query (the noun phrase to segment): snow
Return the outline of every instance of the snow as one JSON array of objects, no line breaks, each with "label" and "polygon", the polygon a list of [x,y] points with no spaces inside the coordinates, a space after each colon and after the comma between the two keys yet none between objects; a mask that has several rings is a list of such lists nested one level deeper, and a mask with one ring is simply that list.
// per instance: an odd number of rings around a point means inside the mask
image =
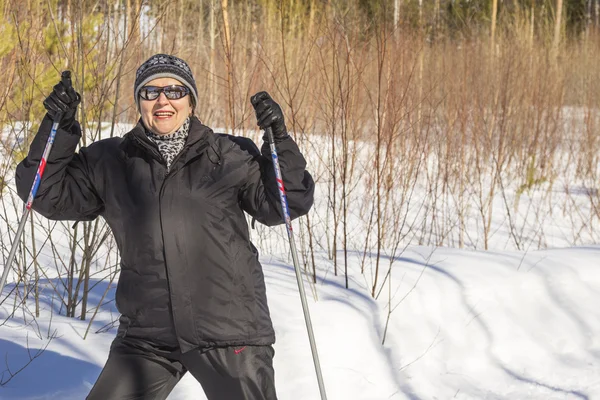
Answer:
[{"label": "snow", "polygon": [[[521,251],[511,247],[507,230],[498,229],[489,251],[476,250],[481,244],[466,249],[411,245],[397,251],[392,260],[388,248],[376,275],[373,251],[369,253],[363,266],[360,245],[363,231],[356,227],[352,231],[353,250],[348,253],[348,290],[343,273],[342,250],[338,249],[340,268],[335,276],[324,233],[316,238],[317,283],[304,282],[328,400],[438,399],[600,399],[600,245],[593,244],[531,251],[535,238]],[[93,288],[89,303],[95,306],[107,294],[88,332],[89,319],[67,318],[51,288],[58,278],[50,274],[41,280],[41,316],[35,319],[20,308],[9,320],[14,304],[14,284],[10,277],[1,298],[11,295],[0,305],[0,382],[6,382],[12,373],[25,368],[0,388],[1,400],[83,399],[95,382],[106,359],[116,328],[109,325],[119,316],[113,303],[115,283],[100,279],[106,272],[92,279]],[[271,313],[277,336],[275,362],[277,392],[280,400],[320,399],[319,391],[293,264],[288,253],[284,227],[253,231],[263,264]],[[539,214],[522,235],[543,231],[548,243],[568,244],[572,220],[557,212],[551,215],[539,208]],[[199,384],[188,373],[169,396],[169,400],[206,399]],[[60,226],[35,216],[39,237],[56,225],[55,235],[60,242],[59,251],[68,252],[68,238],[61,236]],[[44,250],[39,261],[50,270],[57,264],[52,250]],[[18,218],[16,211],[2,221],[3,245],[8,245],[6,220],[13,226]],[[500,210],[494,213],[494,227],[506,226],[505,218]],[[536,191],[521,198],[523,210],[540,194]],[[480,241],[481,230],[474,223],[470,236]],[[375,275],[378,279],[375,299],[371,294]],[[317,195],[326,198],[322,181]],[[358,221],[358,211],[351,214],[351,224]],[[591,227],[589,243],[597,232]],[[29,310],[33,310],[32,299],[28,299]],[[325,200],[315,205],[324,208]]]},{"label": "snow", "polygon": [[[385,344],[382,343],[388,310],[386,302],[373,299],[364,284],[357,257],[352,260],[350,289],[345,289],[343,276],[334,276],[323,261],[316,287],[318,302],[314,298],[307,283],[307,296],[328,399],[592,399],[600,396],[600,269],[600,245],[529,252],[488,252],[426,247],[410,247],[394,265],[392,311]],[[100,372],[115,331],[90,335],[83,341],[87,322],[55,315],[36,319],[43,336],[56,329],[56,335],[44,352],[0,390],[0,399],[83,399]],[[319,399],[318,386],[293,267],[286,261],[263,256],[263,260],[272,315],[277,335],[275,366],[279,399]],[[0,349],[13,372],[26,363],[35,350],[48,342],[35,337],[32,326],[26,326],[18,316],[0,328]],[[169,396],[171,400],[204,398],[199,384],[187,374]],[[96,322],[96,330],[111,319],[107,311],[106,317]]]}]

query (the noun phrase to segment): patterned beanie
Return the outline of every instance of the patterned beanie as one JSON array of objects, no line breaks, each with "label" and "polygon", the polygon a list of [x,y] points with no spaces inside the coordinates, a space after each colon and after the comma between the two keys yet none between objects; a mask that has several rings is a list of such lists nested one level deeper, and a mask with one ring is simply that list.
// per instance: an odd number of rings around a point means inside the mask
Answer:
[{"label": "patterned beanie", "polygon": [[151,57],[140,66],[137,71],[134,87],[134,97],[138,110],[140,110],[139,97],[140,89],[149,82],[155,79],[167,77],[177,79],[185,86],[190,89],[192,97],[192,110],[198,104],[198,96],[196,84],[191,70],[187,63],[183,60],[175,56],[163,54],[156,54]]}]

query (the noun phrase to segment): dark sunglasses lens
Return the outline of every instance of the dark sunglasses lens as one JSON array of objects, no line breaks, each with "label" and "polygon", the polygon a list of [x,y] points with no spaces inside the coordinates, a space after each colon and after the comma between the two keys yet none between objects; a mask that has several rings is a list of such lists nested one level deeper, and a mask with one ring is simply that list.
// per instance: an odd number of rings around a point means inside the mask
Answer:
[{"label": "dark sunglasses lens", "polygon": [[188,90],[186,87],[182,86],[172,86],[168,87],[163,88],[165,95],[168,99],[179,99],[187,95],[188,94]]},{"label": "dark sunglasses lens", "polygon": [[160,93],[162,90],[162,88],[152,86],[148,86],[140,89],[140,96],[142,99],[149,100],[153,100],[159,97]]},{"label": "dark sunglasses lens", "polygon": [[165,96],[169,99],[174,100],[179,99],[185,96],[189,93],[189,89],[185,86],[173,85],[165,87],[147,86],[140,88],[140,98],[147,100],[154,100],[158,98],[161,92],[164,92]]}]

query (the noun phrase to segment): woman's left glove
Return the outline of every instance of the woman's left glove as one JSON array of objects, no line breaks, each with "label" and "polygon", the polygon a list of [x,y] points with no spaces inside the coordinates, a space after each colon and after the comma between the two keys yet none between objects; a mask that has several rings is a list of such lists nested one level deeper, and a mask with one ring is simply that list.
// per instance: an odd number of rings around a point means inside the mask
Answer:
[{"label": "woman's left glove", "polygon": [[49,96],[45,99],[43,103],[49,117],[55,122],[58,115],[62,115],[59,125],[62,128],[69,128],[74,122],[78,106],[81,100],[80,95],[73,89],[69,71],[64,71],[60,82],[53,87],[53,90]]},{"label": "woman's left glove", "polygon": [[274,140],[277,142],[287,138],[289,136],[285,125],[284,116],[281,108],[271,97],[268,93],[263,91],[252,96],[250,100],[255,110],[257,121],[257,125],[263,130],[265,130],[264,140],[267,141],[266,130],[269,126],[272,128]]}]

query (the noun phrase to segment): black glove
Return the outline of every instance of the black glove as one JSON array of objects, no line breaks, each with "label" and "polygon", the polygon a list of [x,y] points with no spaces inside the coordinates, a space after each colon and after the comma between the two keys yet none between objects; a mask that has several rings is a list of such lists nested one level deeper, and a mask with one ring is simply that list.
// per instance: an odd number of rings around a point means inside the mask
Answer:
[{"label": "black glove", "polygon": [[266,130],[269,126],[272,128],[274,140],[277,142],[287,138],[289,136],[285,125],[284,116],[281,108],[271,97],[268,93],[263,91],[252,96],[250,100],[255,110],[257,121],[259,128],[266,131],[262,139],[266,141],[268,140]]},{"label": "black glove", "polygon": [[57,118],[62,115],[59,125],[62,128],[69,128],[74,122],[78,106],[81,100],[80,96],[73,88],[70,75],[70,71],[64,71],[61,76],[61,81],[55,85],[51,94],[45,99],[43,103],[49,117],[55,122]]}]

